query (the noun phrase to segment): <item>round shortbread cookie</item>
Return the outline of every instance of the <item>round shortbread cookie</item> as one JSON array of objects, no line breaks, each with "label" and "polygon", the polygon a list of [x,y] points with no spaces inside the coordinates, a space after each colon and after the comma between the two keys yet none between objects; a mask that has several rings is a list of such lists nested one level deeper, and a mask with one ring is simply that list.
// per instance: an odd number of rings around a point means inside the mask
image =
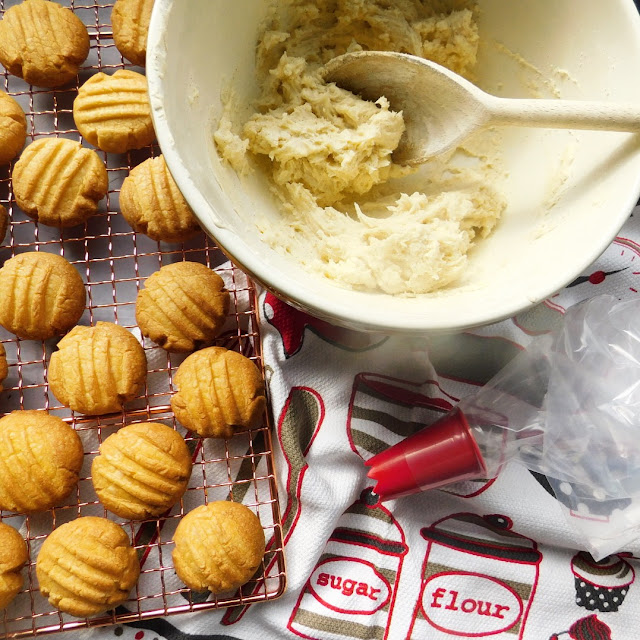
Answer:
[{"label": "round shortbread cookie", "polygon": [[121,411],[124,404],[134,398],[146,381],[147,365],[144,349],[132,333],[120,326],[110,322],[98,322],[95,327],[77,326],[59,341],[57,350],[51,356],[48,373],[50,389],[60,402],[74,411],[89,415],[99,415]]},{"label": "round shortbread cookie", "polygon": [[264,382],[260,371],[254,362],[237,352],[220,347],[208,347],[190,355],[181,363],[174,378],[174,384],[178,391],[171,397],[171,407],[177,419],[188,429],[204,437],[230,438],[238,431],[256,427],[261,423],[266,405]]},{"label": "round shortbread cookie", "polygon": [[190,452],[182,436],[173,429],[163,424],[148,422],[125,426],[105,439],[99,449],[99,455],[94,458],[91,472],[93,485],[99,499],[108,510],[123,518],[134,520],[158,517],[179,501],[186,490],[192,467]]},{"label": "round shortbread cookie", "polygon": [[191,209],[179,190],[167,167],[163,155],[146,160],[131,170],[123,182],[120,194],[120,205],[122,214],[133,229],[158,241],[171,242],[183,242],[202,229],[201,228]]},{"label": "round shortbread cookie", "polygon": [[135,65],[145,66],[147,39],[151,14],[154,0],[116,0],[112,10],[111,19],[114,43],[121,54]]},{"label": "round shortbread cookie", "polygon": [[155,137],[148,94],[147,80],[144,75],[130,70],[118,70],[112,76],[99,72],[87,80],[80,88],[73,104],[73,117],[79,132],[88,142],[104,151],[114,153],[122,153],[149,145],[154,141]]},{"label": "round shortbread cookie", "polygon": [[228,313],[230,304],[230,296],[221,277],[208,267],[200,263],[185,261],[164,266],[146,280],[145,287],[138,295],[136,303],[136,320],[143,334],[170,352],[190,352],[205,346],[211,345],[222,329]]},{"label": "round shortbread cookie", "polygon": [[0,419],[0,509],[22,513],[33,513],[47,510],[57,505],[67,497],[77,484],[84,456],[82,443],[76,431],[58,417],[39,410],[17,410]]},{"label": "round shortbread cookie", "polygon": [[86,294],[84,283],[78,271],[64,258],[58,255],[41,251],[33,251],[19,254],[5,262],[0,271],[0,325],[21,338],[28,339],[44,340],[68,331],[78,322],[85,308]]},{"label": "round shortbread cookie", "polygon": [[80,66],[88,56],[90,44],[87,28],[79,18],[70,10],[53,1],[41,0],[26,0],[7,9],[0,23],[0,61],[9,72],[36,86],[47,87],[58,87],[71,81],[77,74]]},{"label": "round shortbread cookie", "polygon": [[[7,164],[15,158],[23,148],[26,140],[27,123],[25,114],[18,102],[4,91],[0,91],[0,165]],[[0,232],[0,240],[3,238]]]},{"label": "round shortbread cookie", "polygon": [[209,591],[216,594],[236,589],[249,581],[259,568],[265,549],[265,538],[264,531],[257,516],[247,507],[240,503],[228,501],[214,501],[196,508],[185,515],[179,523],[173,538],[175,545],[172,555],[175,569],[178,576],[188,587],[196,591]]},{"label": "round shortbread cookie", "polygon": [[23,578],[21,571],[28,560],[28,550],[25,541],[16,529],[5,523],[0,523],[0,609],[5,609],[20,591],[23,585]]},{"label": "round shortbread cookie", "polygon": [[98,202],[106,195],[108,188],[108,177],[106,167],[94,150],[84,147],[79,143],[70,139],[49,137],[39,139],[28,145],[15,165],[12,174],[13,187],[17,205],[28,215],[44,225],[60,227],[70,227],[83,223],[98,210]]},{"label": "round shortbread cookie", "polygon": [[51,605],[62,611],[77,617],[92,616],[113,609],[126,600],[129,593],[136,583],[140,574],[140,566],[136,551],[131,545],[127,534],[119,525],[105,518],[90,516],[85,516],[60,525],[44,540],[36,562],[36,572],[41,594],[48,599]]}]

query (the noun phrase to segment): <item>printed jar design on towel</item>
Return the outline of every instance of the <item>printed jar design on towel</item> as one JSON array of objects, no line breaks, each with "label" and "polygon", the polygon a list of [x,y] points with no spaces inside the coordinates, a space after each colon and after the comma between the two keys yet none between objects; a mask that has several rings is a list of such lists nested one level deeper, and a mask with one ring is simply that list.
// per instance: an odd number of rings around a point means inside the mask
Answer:
[{"label": "printed jar design on towel", "polygon": [[489,637],[493,640],[514,640],[522,638],[530,605],[536,590],[542,556],[533,540],[511,531],[512,522],[504,516],[494,515],[482,517],[474,514],[461,513],[445,518],[420,531],[428,543],[423,570],[423,583],[416,609],[411,637],[423,637],[432,640],[472,637]]},{"label": "printed jar design on towel", "polygon": [[624,601],[630,586],[635,581],[635,572],[631,565],[619,555],[608,556],[597,563],[588,552],[580,552],[572,558],[571,569],[575,580],[576,604],[590,611],[609,612],[616,612]]},{"label": "printed jar design on towel", "polygon": [[395,600],[397,577],[401,569],[403,558],[408,550],[403,531],[387,509],[380,505],[370,489],[365,489],[359,498],[341,517],[299,598],[288,624],[288,629],[301,637],[318,640],[362,638],[363,628],[367,627],[367,637],[383,639],[387,637],[387,628]]}]

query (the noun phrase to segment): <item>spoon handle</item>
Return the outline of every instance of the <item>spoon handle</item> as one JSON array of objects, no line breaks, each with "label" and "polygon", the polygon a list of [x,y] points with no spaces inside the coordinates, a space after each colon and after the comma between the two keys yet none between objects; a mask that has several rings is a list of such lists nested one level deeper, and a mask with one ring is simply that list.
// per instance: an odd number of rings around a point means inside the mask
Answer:
[{"label": "spoon handle", "polygon": [[553,128],[579,129],[640,132],[640,106],[635,104],[590,101],[500,98],[493,97],[487,104],[490,114],[490,125],[508,125]]}]

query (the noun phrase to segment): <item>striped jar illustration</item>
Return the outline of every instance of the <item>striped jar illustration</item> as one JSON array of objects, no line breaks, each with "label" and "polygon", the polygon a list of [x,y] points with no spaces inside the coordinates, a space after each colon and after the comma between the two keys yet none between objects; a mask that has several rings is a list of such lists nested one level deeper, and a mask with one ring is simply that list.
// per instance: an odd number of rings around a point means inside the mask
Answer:
[{"label": "striped jar illustration", "polygon": [[530,606],[535,593],[542,556],[533,540],[511,531],[512,522],[504,516],[494,515],[482,517],[474,514],[462,513],[447,517],[420,531],[428,544],[423,569],[422,587],[416,606],[411,637],[438,640],[466,637],[488,637],[492,640],[521,640]]},{"label": "striped jar illustration", "polygon": [[365,626],[369,637],[384,639],[388,637],[388,625],[394,605],[398,578],[404,557],[408,550],[403,531],[387,509],[379,504],[370,489],[365,489],[359,498],[341,517],[299,598],[288,624],[289,630],[302,637],[318,640],[361,638]]}]

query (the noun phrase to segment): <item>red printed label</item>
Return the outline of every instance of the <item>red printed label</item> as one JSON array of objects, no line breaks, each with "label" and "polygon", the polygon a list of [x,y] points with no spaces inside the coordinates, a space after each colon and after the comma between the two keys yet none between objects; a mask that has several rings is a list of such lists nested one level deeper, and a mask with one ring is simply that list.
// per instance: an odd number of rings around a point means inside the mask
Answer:
[{"label": "red printed label", "polygon": [[511,629],[521,619],[523,612],[523,603],[518,594],[511,588],[497,579],[482,575],[464,572],[449,572],[433,575],[425,584],[422,597],[423,614],[432,626],[442,631],[467,637],[483,637]]},{"label": "red printed label", "polygon": [[359,614],[363,615],[372,614],[384,606],[389,600],[391,593],[390,585],[371,563],[354,558],[352,559],[328,560],[318,565],[311,576],[309,585],[312,593],[320,602],[333,611],[350,614]]}]

